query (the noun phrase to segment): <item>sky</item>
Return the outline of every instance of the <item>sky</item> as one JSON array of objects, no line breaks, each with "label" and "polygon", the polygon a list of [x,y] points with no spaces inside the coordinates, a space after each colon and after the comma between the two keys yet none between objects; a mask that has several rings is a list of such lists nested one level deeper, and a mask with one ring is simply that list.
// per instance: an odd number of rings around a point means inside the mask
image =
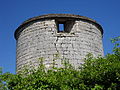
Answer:
[{"label": "sky", "polygon": [[14,33],[17,27],[24,21],[32,17],[47,14],[56,13],[60,13],[80,15],[88,17],[93,19],[97,21],[103,28],[104,32],[103,37],[103,42],[104,52],[105,56],[107,53],[112,53],[113,44],[111,43],[110,39],[115,37],[120,36],[120,0],[0,0],[0,67],[4,68],[3,69],[3,72],[10,72],[15,74],[16,66],[16,41],[14,38]]}]

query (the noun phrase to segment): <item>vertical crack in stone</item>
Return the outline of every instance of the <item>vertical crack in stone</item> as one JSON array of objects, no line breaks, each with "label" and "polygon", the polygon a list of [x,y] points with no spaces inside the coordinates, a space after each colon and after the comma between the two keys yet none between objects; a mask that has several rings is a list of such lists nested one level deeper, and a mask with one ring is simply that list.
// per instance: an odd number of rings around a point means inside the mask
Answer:
[{"label": "vertical crack in stone", "polygon": [[63,61],[65,59],[64,54],[64,46],[62,46],[63,44],[61,46],[62,50],[63,58]]},{"label": "vertical crack in stone", "polygon": [[55,48],[57,52],[58,55],[59,53],[59,52],[57,48],[58,37],[55,38],[57,38],[54,44],[55,46]]},{"label": "vertical crack in stone", "polygon": [[[57,38],[54,44],[55,48],[57,52],[57,53],[54,54],[57,55],[59,54],[59,50],[57,48],[58,37],[55,38]],[[54,66],[55,65],[57,65],[55,61],[56,60],[56,56],[54,57],[55,59],[53,59]]]}]

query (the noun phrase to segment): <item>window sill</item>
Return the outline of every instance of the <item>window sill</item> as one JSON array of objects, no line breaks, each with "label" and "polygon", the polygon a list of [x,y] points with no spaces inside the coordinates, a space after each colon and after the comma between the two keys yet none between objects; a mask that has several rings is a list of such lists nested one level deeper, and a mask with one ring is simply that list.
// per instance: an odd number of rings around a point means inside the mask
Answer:
[{"label": "window sill", "polygon": [[62,32],[58,32],[60,33],[55,33],[57,34],[53,36],[57,37],[55,36],[60,37],[77,37],[79,36],[74,33],[70,33]]}]

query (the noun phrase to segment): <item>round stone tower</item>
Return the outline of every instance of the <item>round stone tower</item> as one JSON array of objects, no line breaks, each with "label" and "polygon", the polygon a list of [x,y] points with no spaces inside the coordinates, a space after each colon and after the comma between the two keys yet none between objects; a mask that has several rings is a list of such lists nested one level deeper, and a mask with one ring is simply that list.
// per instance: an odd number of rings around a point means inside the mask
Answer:
[{"label": "round stone tower", "polygon": [[[16,55],[17,63],[16,61],[17,67],[17,71],[21,70],[24,65],[31,65],[37,66],[38,64],[38,58],[43,57],[44,57],[44,62],[45,66],[49,68],[52,65],[53,61],[58,68],[62,66],[62,60],[64,59],[68,59],[71,64],[76,67],[78,67],[82,62],[83,64],[85,56],[89,53],[92,53],[94,57],[96,57],[100,55],[103,56],[103,51],[102,40],[103,30],[101,26],[95,21],[89,18],[83,16],[68,14],[47,14],[49,15],[44,15],[31,18],[24,22],[17,28],[15,32],[15,36],[17,47]],[[54,61],[53,59],[55,58],[54,55],[56,54],[60,55],[59,56],[58,60]]]}]

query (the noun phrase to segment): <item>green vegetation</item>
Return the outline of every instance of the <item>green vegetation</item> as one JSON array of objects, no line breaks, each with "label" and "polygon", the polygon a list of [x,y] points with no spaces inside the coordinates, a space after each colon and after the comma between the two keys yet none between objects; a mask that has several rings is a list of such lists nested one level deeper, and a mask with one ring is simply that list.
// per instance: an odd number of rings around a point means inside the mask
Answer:
[{"label": "green vegetation", "polygon": [[48,70],[47,71],[42,62],[43,59],[41,59],[40,67],[39,65],[38,69],[30,69],[32,70],[25,69],[24,72],[14,75],[15,74],[5,73],[3,74],[1,69],[0,71],[0,90],[120,90],[120,49],[119,45],[120,37],[118,37],[113,39],[112,38],[112,42],[116,45],[115,46],[113,50],[114,53],[113,54],[109,54],[104,57],[93,58],[91,54],[88,54],[85,60],[85,63],[78,68],[77,70],[72,67],[69,63],[65,61],[63,65],[65,67],[61,68],[57,68],[53,67],[52,69]]}]

